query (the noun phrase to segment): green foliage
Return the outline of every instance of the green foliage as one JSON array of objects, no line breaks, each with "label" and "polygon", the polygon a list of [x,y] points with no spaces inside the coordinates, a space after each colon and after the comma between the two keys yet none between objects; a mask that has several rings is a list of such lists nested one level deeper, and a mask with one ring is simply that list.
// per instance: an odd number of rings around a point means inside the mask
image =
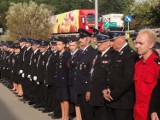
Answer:
[{"label": "green foliage", "polygon": [[25,3],[11,3],[9,9],[6,14],[7,26],[7,28],[10,34],[10,36],[14,38],[15,39],[19,38],[19,36],[29,37],[30,38],[37,39],[42,39],[46,40],[50,37],[50,33],[51,27],[50,20],[49,18],[51,15],[49,10],[45,8],[45,5],[41,4],[39,5],[31,1],[29,3],[23,2]]},{"label": "green foliage", "polygon": [[160,27],[160,16],[159,18],[160,10],[160,1],[158,0],[147,0],[145,1],[140,3],[138,2],[134,2],[130,5],[128,7],[124,12],[125,15],[130,14],[132,15],[134,19],[132,23],[131,22],[131,27],[134,29],[140,29],[146,27]]}]

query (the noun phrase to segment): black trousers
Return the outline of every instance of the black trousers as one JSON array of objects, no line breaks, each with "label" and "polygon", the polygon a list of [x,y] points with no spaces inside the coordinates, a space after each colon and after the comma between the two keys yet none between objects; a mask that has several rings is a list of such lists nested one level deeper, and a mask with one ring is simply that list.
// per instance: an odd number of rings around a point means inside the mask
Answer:
[{"label": "black trousers", "polygon": [[95,106],[93,107],[94,115],[94,120],[108,120],[107,117],[107,110],[105,106]]},{"label": "black trousers", "polygon": [[90,103],[86,101],[85,96],[86,95],[78,95],[78,100],[80,107],[82,118],[82,120],[94,120],[93,107],[89,104]]},{"label": "black trousers", "polygon": [[107,108],[106,114],[107,112],[106,116],[107,114],[107,119],[105,120],[134,120],[133,117],[133,110],[130,109],[126,110],[128,109],[123,110],[125,109],[119,109]]}]

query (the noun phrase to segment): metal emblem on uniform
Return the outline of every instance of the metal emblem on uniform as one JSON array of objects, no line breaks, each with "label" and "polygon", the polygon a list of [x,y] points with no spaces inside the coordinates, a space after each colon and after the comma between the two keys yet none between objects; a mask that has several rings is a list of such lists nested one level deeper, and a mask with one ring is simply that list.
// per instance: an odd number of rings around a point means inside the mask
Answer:
[{"label": "metal emblem on uniform", "polygon": [[87,67],[86,65],[83,66],[85,70]]},{"label": "metal emblem on uniform", "polygon": [[59,68],[62,68],[62,65],[59,65]]},{"label": "metal emblem on uniform", "polygon": [[80,70],[82,70],[82,64],[80,64]]},{"label": "metal emblem on uniform", "polygon": [[45,63],[45,61],[42,61],[42,65],[46,64]]},{"label": "metal emblem on uniform", "polygon": [[120,54],[121,56],[123,53],[123,51],[121,51]]},{"label": "metal emblem on uniform", "polygon": [[15,63],[15,60],[13,58],[12,63]]},{"label": "metal emblem on uniform", "polygon": [[36,63],[36,59],[34,59],[34,63]]},{"label": "metal emblem on uniform", "polygon": [[107,57],[107,53],[106,55],[103,56],[106,57]]},{"label": "metal emblem on uniform", "polygon": [[123,60],[117,60],[117,62],[121,62]]},{"label": "metal emblem on uniform", "polygon": [[103,65],[104,64],[110,63],[107,61],[102,61]]}]

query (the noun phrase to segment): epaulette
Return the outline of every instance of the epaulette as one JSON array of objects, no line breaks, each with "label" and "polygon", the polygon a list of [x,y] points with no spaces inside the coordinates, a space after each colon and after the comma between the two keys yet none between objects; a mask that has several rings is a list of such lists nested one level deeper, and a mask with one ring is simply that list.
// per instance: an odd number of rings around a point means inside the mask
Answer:
[{"label": "epaulette", "polygon": [[159,58],[155,58],[154,61],[156,62],[159,67],[160,65],[160,59]]}]

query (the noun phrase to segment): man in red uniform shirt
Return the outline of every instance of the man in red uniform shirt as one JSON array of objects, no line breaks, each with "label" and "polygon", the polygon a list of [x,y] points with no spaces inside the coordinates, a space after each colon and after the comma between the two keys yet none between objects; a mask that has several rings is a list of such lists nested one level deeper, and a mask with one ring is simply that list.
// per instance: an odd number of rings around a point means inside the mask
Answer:
[{"label": "man in red uniform shirt", "polygon": [[143,30],[141,30],[138,35],[135,42],[135,46],[139,55],[141,56],[141,60],[135,64],[135,73],[134,77],[136,96],[136,102],[134,108],[134,119],[137,120],[147,120],[148,113],[148,109],[151,95],[152,91],[156,84],[158,80],[159,72],[159,67],[155,61],[155,58],[158,58],[152,50],[153,47],[156,41],[157,37],[156,38],[156,33],[151,30],[147,29]]}]

